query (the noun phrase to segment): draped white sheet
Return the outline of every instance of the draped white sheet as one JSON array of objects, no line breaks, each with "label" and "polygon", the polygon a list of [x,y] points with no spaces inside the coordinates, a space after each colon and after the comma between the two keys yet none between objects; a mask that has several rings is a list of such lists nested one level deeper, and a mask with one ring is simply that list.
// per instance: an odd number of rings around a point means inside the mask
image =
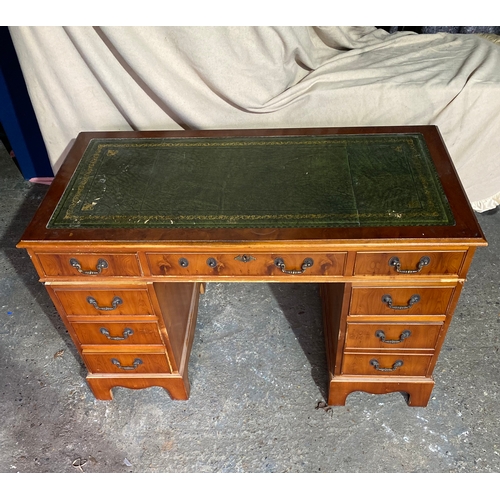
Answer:
[{"label": "draped white sheet", "polygon": [[390,34],[374,27],[38,27],[9,27],[53,168],[56,173],[75,136],[82,131],[112,130],[205,129],[434,124],[439,127],[472,205],[479,212],[500,205],[500,46],[476,35],[435,34],[419,35],[409,32]]}]

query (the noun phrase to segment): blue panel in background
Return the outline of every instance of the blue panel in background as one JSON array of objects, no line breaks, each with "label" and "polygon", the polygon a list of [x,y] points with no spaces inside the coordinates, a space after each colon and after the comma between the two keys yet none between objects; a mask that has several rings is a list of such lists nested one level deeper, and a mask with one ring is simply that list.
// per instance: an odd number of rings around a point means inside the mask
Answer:
[{"label": "blue panel in background", "polygon": [[14,152],[18,165],[24,178],[29,179],[35,177],[50,177],[54,175],[50,164],[47,152],[30,99],[8,27],[0,25],[0,123],[5,135],[2,139],[9,144]]}]

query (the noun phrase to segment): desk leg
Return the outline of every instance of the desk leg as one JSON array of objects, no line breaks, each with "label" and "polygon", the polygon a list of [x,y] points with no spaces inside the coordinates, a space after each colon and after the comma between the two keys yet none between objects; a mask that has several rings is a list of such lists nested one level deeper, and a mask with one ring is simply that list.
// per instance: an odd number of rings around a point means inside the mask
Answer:
[{"label": "desk leg", "polygon": [[124,377],[118,377],[102,376],[94,374],[89,374],[86,380],[96,399],[103,400],[113,400],[112,389],[115,387],[124,387],[130,389],[143,389],[155,386],[161,387],[167,391],[172,399],[177,400],[187,400],[189,397],[189,381],[180,375],[174,375],[152,374],[145,377]]},{"label": "desk leg", "polygon": [[328,403],[329,406],[344,406],[348,395],[353,392],[359,391],[371,394],[386,394],[394,392],[400,392],[408,395],[407,404],[414,407],[423,407],[427,406],[429,400],[435,383],[432,379],[398,380],[393,379],[389,380],[383,380],[379,379],[375,380],[367,378],[357,379],[353,377],[343,376],[333,377],[330,379]]}]

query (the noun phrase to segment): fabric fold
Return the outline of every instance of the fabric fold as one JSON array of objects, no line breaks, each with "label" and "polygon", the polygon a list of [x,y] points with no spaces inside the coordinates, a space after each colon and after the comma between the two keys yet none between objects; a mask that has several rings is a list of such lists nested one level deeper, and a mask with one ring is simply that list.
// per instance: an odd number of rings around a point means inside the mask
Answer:
[{"label": "fabric fold", "polygon": [[480,36],[442,33],[421,35],[410,32],[389,33],[374,27],[83,27],[18,27],[10,30],[54,172],[58,170],[68,145],[81,131],[104,130],[125,130],[224,129],[436,124],[440,129],[471,203],[492,199],[500,190],[500,46]]}]

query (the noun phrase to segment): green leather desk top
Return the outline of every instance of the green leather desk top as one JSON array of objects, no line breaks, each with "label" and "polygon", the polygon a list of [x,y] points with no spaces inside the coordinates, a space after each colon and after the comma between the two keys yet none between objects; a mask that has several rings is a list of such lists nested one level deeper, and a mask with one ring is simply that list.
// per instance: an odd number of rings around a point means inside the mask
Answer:
[{"label": "green leather desk top", "polygon": [[92,139],[48,223],[48,228],[176,228],[303,227],[406,226],[454,225],[453,215],[423,137],[417,133],[387,134],[204,138],[106,138]]}]

